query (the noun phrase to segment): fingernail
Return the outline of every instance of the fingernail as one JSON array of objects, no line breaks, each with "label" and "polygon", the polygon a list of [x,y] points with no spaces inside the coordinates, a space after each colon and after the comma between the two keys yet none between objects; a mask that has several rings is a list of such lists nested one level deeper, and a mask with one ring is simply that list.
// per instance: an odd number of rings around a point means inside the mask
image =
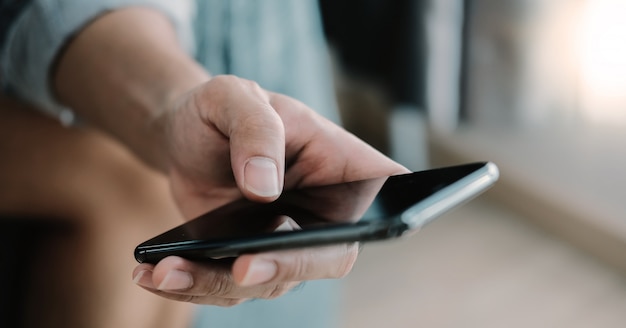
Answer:
[{"label": "fingernail", "polygon": [[193,280],[191,275],[189,273],[177,270],[170,270],[166,275],[162,282],[158,285],[157,289],[162,290],[172,290],[170,291],[179,290],[185,290],[191,288],[193,284]]},{"label": "fingernail", "polygon": [[252,261],[249,267],[248,271],[243,279],[240,284],[242,286],[251,286],[261,284],[269,281],[274,278],[277,272],[277,267],[275,262],[259,259]]},{"label": "fingernail", "polygon": [[143,270],[139,272],[133,277],[133,282],[138,285],[141,286],[154,289],[154,286],[152,282],[152,272],[148,270]]},{"label": "fingernail", "polygon": [[262,157],[254,157],[249,159],[244,169],[244,183],[247,190],[261,197],[271,197],[276,196],[280,193],[278,179],[278,171],[275,162],[268,158]]}]

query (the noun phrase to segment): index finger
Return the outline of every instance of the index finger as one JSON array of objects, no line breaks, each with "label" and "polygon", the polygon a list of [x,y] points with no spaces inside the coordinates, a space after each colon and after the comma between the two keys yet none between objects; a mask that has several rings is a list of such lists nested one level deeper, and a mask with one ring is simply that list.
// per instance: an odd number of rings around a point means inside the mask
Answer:
[{"label": "index finger", "polygon": [[345,277],[351,270],[358,256],[358,243],[351,243],[320,247],[254,254],[241,255],[232,266],[233,280],[240,286],[252,286],[270,283],[280,283],[309,280]]},{"label": "index finger", "polygon": [[[219,299],[231,300],[257,298],[274,298],[280,296],[297,285],[300,281],[307,280],[343,277],[349,273],[358,255],[358,248],[356,244],[346,244],[322,247],[244,255],[236,259],[231,270],[222,265],[210,262],[195,262],[176,257],[166,258],[153,267],[137,267],[135,271],[136,276],[143,271],[150,271],[143,277],[137,278],[136,282],[151,291],[166,298],[204,304],[219,304]],[[149,275],[149,281],[145,280]]]}]

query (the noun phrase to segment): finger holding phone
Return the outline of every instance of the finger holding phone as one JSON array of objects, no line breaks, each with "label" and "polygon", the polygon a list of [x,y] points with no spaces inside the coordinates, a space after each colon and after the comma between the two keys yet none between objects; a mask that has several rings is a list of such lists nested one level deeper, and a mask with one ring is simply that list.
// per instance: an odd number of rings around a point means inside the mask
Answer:
[{"label": "finger holding phone", "polygon": [[[261,188],[250,188],[243,180],[250,178],[246,161],[231,160],[233,172],[238,172],[237,162],[242,163],[244,173],[230,182],[233,194],[240,190],[248,199],[231,202],[142,244],[134,251],[137,261],[158,264],[140,264],[134,272],[135,283],[158,294],[172,299],[221,305],[234,305],[251,298],[272,298],[280,296],[303,280],[340,278],[349,273],[357,257],[357,242],[395,238],[417,230],[443,213],[471,199],[489,188],[498,178],[498,168],[491,162],[474,163],[411,173],[344,131],[314,115],[303,105],[284,96],[280,96],[290,110],[276,109],[279,119],[297,119],[299,113],[306,127],[293,134],[286,129],[285,153],[287,162],[291,163],[286,172],[286,184],[291,187],[280,195],[257,193]],[[201,196],[210,191],[212,179],[198,185],[203,175],[194,170],[203,166],[187,162],[196,176],[180,186],[191,188],[185,195],[200,195],[193,208],[200,209],[206,202]],[[263,145],[268,145],[270,154],[272,143],[260,143],[260,148],[237,147],[235,142],[225,143],[232,157],[263,157]],[[237,134],[236,128],[247,128],[239,120],[228,121],[237,127],[225,126],[217,130]],[[194,152],[184,150],[188,145],[179,145],[180,155],[193,154],[188,159],[196,159]],[[270,129],[268,134],[258,133],[259,139],[276,137]],[[228,179],[212,188],[228,188]],[[267,182],[274,188],[275,175],[269,180],[256,180]],[[217,112],[214,119],[220,121],[222,112]],[[261,105],[276,108],[276,103]],[[246,106],[236,106],[231,111],[236,111]],[[358,161],[369,156],[371,161]],[[209,105],[201,108],[216,108]],[[367,211],[370,217],[363,217]],[[302,231],[299,225],[305,223]]]},{"label": "finger holding phone", "polygon": [[[276,199],[283,190],[303,186],[327,184],[404,172],[405,168],[389,159],[344,130],[325,119],[303,104],[289,97],[265,91],[255,83],[233,76],[212,77],[182,49],[171,24],[159,13],[145,8],[129,8],[108,13],[87,26],[66,45],[53,72],[53,85],[59,101],[72,109],[87,122],[115,137],[146,163],[170,178],[172,192],[184,217],[188,219],[244,195],[253,201],[268,202]],[[358,252],[355,244],[324,248],[245,255],[219,266],[175,258],[165,259],[156,265],[140,264],[133,273],[133,278],[147,289],[168,298],[207,304],[232,305],[249,298],[276,297],[302,280],[341,277],[349,271]]]},{"label": "finger holding phone", "polygon": [[[266,92],[252,82],[233,77],[217,77],[186,95],[169,118],[170,150],[173,162],[170,169],[173,192],[186,217],[196,216],[241,195],[258,202],[274,201],[280,194],[284,185],[293,188],[330,184],[405,172],[405,168],[392,161],[344,130],[319,116],[303,104],[285,96]],[[232,305],[250,298],[273,298],[279,296],[303,280],[343,277],[349,272],[357,257],[358,248],[355,243],[327,247],[243,255],[225,263],[202,263],[188,261],[178,257],[165,258],[155,266],[148,264],[140,264],[134,272],[134,280],[144,288],[168,298],[219,305]]]},{"label": "finger holding phone", "polygon": [[[214,269],[222,267],[226,273],[232,264],[233,276],[238,288],[217,294],[238,297],[226,301],[236,303],[245,299],[246,295],[261,293],[262,297],[271,298],[284,293],[299,279],[338,278],[348,273],[356,258],[355,243],[386,240],[411,235],[442,214],[474,198],[492,186],[498,178],[499,172],[496,165],[490,162],[477,162],[410,173],[336,184],[287,190],[276,200],[270,203],[257,203],[244,199],[231,202],[137,245],[134,258],[141,263],[157,263],[157,270],[136,272],[137,283],[152,290],[180,288],[178,298],[195,301],[207,301],[207,297],[215,298],[216,294],[206,295],[202,291],[230,288],[232,284],[220,285],[225,278],[212,275]],[[166,273],[159,287],[153,287],[154,274],[163,263],[180,260],[183,258],[199,261],[205,265],[206,275],[200,277],[204,289],[192,287],[192,277],[179,271]],[[260,288],[246,288],[255,285]]]}]

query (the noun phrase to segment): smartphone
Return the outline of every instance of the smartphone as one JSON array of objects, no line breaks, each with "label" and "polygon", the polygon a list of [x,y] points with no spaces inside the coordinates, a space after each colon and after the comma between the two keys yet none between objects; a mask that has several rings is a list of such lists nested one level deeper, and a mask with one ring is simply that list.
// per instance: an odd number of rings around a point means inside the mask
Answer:
[{"label": "smartphone", "polygon": [[[174,255],[193,260],[206,260],[237,256],[241,254],[354,242],[365,242],[395,238],[418,230],[426,224],[447,211],[477,196],[495,183],[499,175],[498,167],[490,162],[480,162],[391,176],[337,184],[284,191],[276,201],[269,203],[257,203],[244,199],[227,204],[140,244],[136,247],[134,255],[138,262],[155,263],[168,256]],[[289,220],[295,221],[300,228],[295,230],[283,231],[276,229]]]}]

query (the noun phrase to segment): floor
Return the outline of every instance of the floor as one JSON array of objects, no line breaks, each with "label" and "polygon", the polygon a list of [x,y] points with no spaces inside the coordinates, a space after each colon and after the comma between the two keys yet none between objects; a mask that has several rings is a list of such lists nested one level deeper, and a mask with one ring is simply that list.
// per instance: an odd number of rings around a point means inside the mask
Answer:
[{"label": "floor", "polygon": [[342,327],[395,327],[443,327],[447,328],[534,327],[565,327],[569,328],[586,327],[609,328],[626,327],[626,277],[531,225],[514,213],[483,197],[440,218],[416,235],[403,240],[366,245],[352,273],[345,279],[344,314]]}]

